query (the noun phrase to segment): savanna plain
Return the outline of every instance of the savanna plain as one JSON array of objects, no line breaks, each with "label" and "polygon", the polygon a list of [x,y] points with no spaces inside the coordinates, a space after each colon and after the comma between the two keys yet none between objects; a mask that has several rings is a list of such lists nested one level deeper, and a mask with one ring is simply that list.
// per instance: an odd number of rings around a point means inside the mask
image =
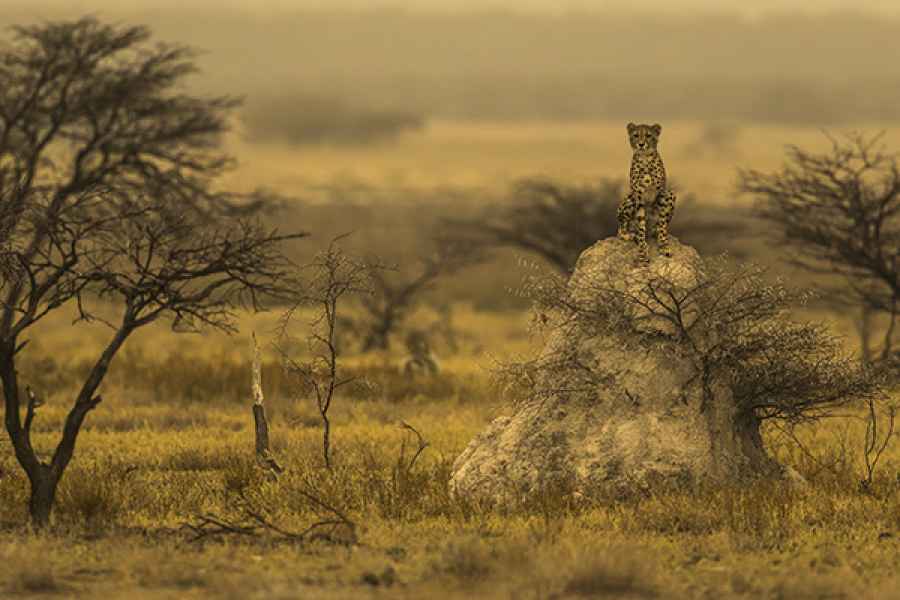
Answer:
[{"label": "savanna plain", "polygon": [[[862,489],[865,412],[849,406],[843,415],[789,432],[771,427],[764,432],[769,452],[809,480],[804,490],[777,483],[747,487],[660,490],[640,499],[608,501],[548,493],[501,512],[451,497],[448,484],[454,458],[495,416],[509,413],[512,399],[492,382],[495,363],[538,348],[541,341],[528,336],[528,306],[511,293],[520,276],[519,252],[508,250],[477,266],[446,277],[429,290],[408,322],[424,327],[450,319],[456,341],[432,345],[441,367],[438,374],[403,375],[401,342],[390,351],[360,352],[352,343],[339,359],[347,373],[364,376],[369,385],[342,389],[331,408],[332,470],[323,465],[321,422],[313,401],[290,386],[273,345],[281,309],[240,318],[238,334],[175,335],[160,325],[139,332],[114,363],[103,388],[104,402],[86,418],[75,458],[60,486],[50,533],[26,530],[28,485],[10,450],[0,451],[0,593],[3,597],[240,598],[884,598],[900,597],[900,448],[891,443],[881,458],[871,486]],[[353,229],[348,245],[388,253],[415,247],[423,225],[454,209],[454,202],[503,192],[505,178],[542,174],[585,181],[602,176],[624,177],[629,159],[623,122],[558,126],[543,123],[481,126],[443,121],[384,145],[293,151],[277,146],[231,141],[242,162],[231,184],[265,180],[281,192],[372,193],[378,200],[341,206],[312,200],[289,208],[279,217],[313,233],[295,244],[298,261],[324,246],[332,236]],[[829,142],[818,131],[732,125],[741,134],[722,147],[710,146],[701,123],[666,123],[661,145],[674,181],[709,207],[729,212],[742,201],[729,189],[736,165],[776,168],[788,141],[814,149]],[[23,366],[21,377],[47,396],[33,427],[38,454],[52,450],[78,383],[104,338],[103,324],[70,327],[72,314],[48,320],[32,341],[42,358]],[[260,469],[254,457],[251,386],[252,330],[263,347],[262,377],[272,450],[285,472],[275,480]],[[739,243],[748,257],[790,275],[757,223]],[[202,536],[194,529],[208,516],[235,525],[249,505],[270,527]],[[827,321],[855,349],[852,316],[808,308],[797,317]],[[328,535],[297,541],[286,535],[339,515]],[[813,283],[795,273],[793,283]]]}]

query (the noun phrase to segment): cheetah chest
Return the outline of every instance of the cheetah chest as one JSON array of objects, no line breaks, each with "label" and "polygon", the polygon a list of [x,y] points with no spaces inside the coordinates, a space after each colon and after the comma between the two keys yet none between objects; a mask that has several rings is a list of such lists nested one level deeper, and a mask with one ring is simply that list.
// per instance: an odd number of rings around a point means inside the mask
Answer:
[{"label": "cheetah chest", "polygon": [[648,206],[655,202],[656,198],[665,189],[665,169],[658,154],[651,154],[647,155],[635,154],[631,166],[630,179],[631,187],[641,200],[644,205]]}]

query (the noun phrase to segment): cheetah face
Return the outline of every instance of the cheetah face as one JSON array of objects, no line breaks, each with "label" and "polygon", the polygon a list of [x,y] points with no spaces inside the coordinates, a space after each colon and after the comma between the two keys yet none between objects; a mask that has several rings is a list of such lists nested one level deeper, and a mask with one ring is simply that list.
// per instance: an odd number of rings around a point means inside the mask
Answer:
[{"label": "cheetah face", "polygon": [[629,123],[627,126],[630,144],[633,150],[637,152],[651,152],[657,150],[657,144],[661,131],[661,127],[658,123],[653,125]]}]

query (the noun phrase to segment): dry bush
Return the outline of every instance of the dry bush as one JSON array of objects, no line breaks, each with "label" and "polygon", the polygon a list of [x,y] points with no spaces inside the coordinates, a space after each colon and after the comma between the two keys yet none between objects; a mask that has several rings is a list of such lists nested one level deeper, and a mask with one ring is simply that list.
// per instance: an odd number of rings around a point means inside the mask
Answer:
[{"label": "dry bush", "polygon": [[322,144],[353,145],[366,145],[392,139],[404,133],[419,130],[424,126],[425,120],[421,115],[402,110],[376,110],[351,105],[340,97],[297,93],[285,95],[253,97],[240,114],[245,127],[247,139],[254,142],[283,142],[295,146]]},{"label": "dry bush", "polygon": [[476,536],[468,536],[458,539],[453,539],[446,543],[437,558],[433,560],[430,566],[433,573],[439,575],[448,575],[462,583],[471,585],[485,580],[497,571],[497,555],[486,541]]},{"label": "dry bush", "polygon": [[164,551],[160,550],[146,560],[135,563],[132,568],[134,577],[139,585],[144,588],[171,588],[181,591],[187,591],[199,588],[206,588],[212,585],[220,576],[211,577],[199,564],[185,561]]},{"label": "dry bush", "polygon": [[125,463],[113,458],[97,458],[99,459],[77,461],[72,467],[72,477],[66,479],[61,483],[57,499],[57,522],[67,526],[96,532],[112,527],[145,509],[145,503],[149,498],[148,491],[141,480],[141,466]]},{"label": "dry bush", "polygon": [[161,461],[160,468],[167,471],[225,470],[241,463],[242,459],[241,453],[236,449],[230,447],[212,446],[204,447],[183,447],[178,449]]},{"label": "dry bush", "polygon": [[452,471],[452,460],[445,457],[432,461],[425,466],[416,464],[428,445],[421,437],[416,447],[407,446],[407,440],[402,441],[395,457],[387,457],[384,451],[378,451],[371,445],[359,443],[357,450],[361,458],[355,477],[364,494],[371,498],[374,511],[384,519],[403,522],[443,514],[452,503],[447,485]]},{"label": "dry bush", "polygon": [[23,361],[20,369],[23,380],[29,382],[34,389],[61,395],[76,388],[84,379],[90,371],[92,364],[88,359],[76,360],[57,359],[52,356],[53,352],[45,348],[41,348],[38,339],[33,346],[34,354],[27,359]]},{"label": "dry bush", "polygon": [[366,399],[394,403],[410,400],[437,400],[464,403],[488,403],[492,401],[492,391],[482,378],[445,372],[426,378],[413,378],[406,375],[394,364],[371,364],[348,368],[347,372],[362,381],[367,382],[365,386],[349,386],[344,392],[345,396],[358,400]]},{"label": "dry bush", "polygon": [[[567,277],[541,271],[528,275],[518,292],[533,301],[533,328],[536,333],[570,335],[585,331],[593,335],[636,335],[641,345],[659,344],[659,335],[638,330],[638,320],[651,318],[671,329],[665,338],[678,343],[676,348],[692,361],[695,377],[707,394],[714,379],[729,386],[741,413],[761,423],[769,419],[797,422],[813,420],[833,414],[839,407],[883,397],[882,378],[872,367],[861,365],[844,347],[841,339],[822,323],[794,321],[790,310],[805,305],[813,292],[789,288],[780,277],[769,284],[766,268],[754,263],[734,265],[724,255],[710,259],[697,258],[690,271],[702,274],[694,284],[687,286],[664,274],[652,277],[635,290],[624,290],[612,279],[583,281],[577,295],[570,290]],[[600,365],[586,365],[570,354],[556,354],[502,365],[496,372],[498,383],[522,394],[554,393],[553,386],[538,389],[541,378],[569,382],[565,385],[592,399],[596,383],[609,376]]]},{"label": "dry bush", "polygon": [[[110,381],[128,390],[139,390],[149,393],[153,402],[206,405],[222,403],[245,404],[247,393],[246,364],[226,354],[198,355],[174,352],[160,360],[149,357],[140,348],[124,350],[121,360],[110,369]],[[262,364],[264,391],[270,397],[278,396],[283,384],[283,373],[280,365],[273,361]],[[203,415],[193,410],[192,415]]]},{"label": "dry bush", "polygon": [[231,456],[231,460],[227,461],[222,469],[222,479],[226,493],[240,492],[252,488],[257,488],[266,480],[265,475],[258,467],[257,463],[249,455],[235,453]]}]

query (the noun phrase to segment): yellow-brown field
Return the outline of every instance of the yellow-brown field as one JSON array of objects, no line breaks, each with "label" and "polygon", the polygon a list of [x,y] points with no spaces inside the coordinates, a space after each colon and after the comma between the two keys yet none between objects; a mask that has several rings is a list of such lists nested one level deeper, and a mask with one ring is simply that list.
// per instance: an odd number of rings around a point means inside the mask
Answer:
[{"label": "yellow-brown field", "polygon": [[[447,485],[454,457],[494,417],[507,411],[507,400],[490,382],[492,361],[533,349],[523,311],[478,309],[456,301],[455,325],[468,336],[458,355],[441,355],[442,373],[435,378],[404,379],[396,369],[400,354],[346,357],[344,364],[375,382],[373,390],[339,396],[331,412],[335,470],[323,469],[319,421],[310,398],[295,398],[269,347],[263,374],[273,451],[287,472],[270,482],[255,467],[250,399],[250,331],[271,343],[278,313],[239,317],[240,334],[174,335],[160,325],[138,332],[118,357],[102,390],[104,402],[88,417],[56,501],[54,532],[38,536],[25,530],[27,484],[6,442],[0,443],[0,597],[171,598],[725,598],[900,598],[900,448],[894,443],[880,461],[871,492],[862,493],[864,423],[856,417],[834,418],[800,431],[803,450],[774,429],[766,433],[773,454],[808,478],[809,489],[798,491],[772,484],[747,488],[661,491],[647,499],[613,503],[538,496],[513,511],[495,512],[450,498]],[[502,187],[521,175],[548,174],[575,181],[625,176],[629,157],[622,123],[508,125],[438,123],[391,144],[356,150],[260,147],[232,142],[243,167],[231,176],[231,185],[247,189],[264,184],[291,195],[348,174],[374,185]],[[683,190],[711,202],[730,199],[735,166],[771,170],[782,164],[784,143],[822,151],[829,143],[818,131],[741,126],[737,143],[727,154],[685,150],[703,129],[696,123],[665,123],[661,145],[669,172]],[[51,453],[83,367],[108,334],[101,324],[70,326],[72,313],[53,316],[33,338],[21,379],[38,383],[49,399],[36,418],[34,440],[39,452]],[[243,489],[273,524],[299,532],[319,517],[297,491],[307,485],[357,524],[356,544],[291,543],[274,534],[191,543],[181,527],[205,513],[236,519],[235,496]],[[412,424],[430,444],[408,471],[411,439],[400,423]],[[848,316],[832,321],[837,331],[850,336],[853,322]],[[889,148],[898,146],[900,135],[895,129],[884,138]],[[492,283],[484,268],[471,286]],[[327,240],[317,236],[305,242],[313,249]],[[800,315],[823,320],[824,312]]]},{"label": "yellow-brown field", "polygon": [[[504,190],[513,180],[525,176],[546,175],[574,182],[627,177],[631,154],[623,121],[555,122],[472,122],[431,120],[422,131],[405,134],[395,141],[350,147],[329,145],[295,147],[273,144],[262,146],[241,142],[241,127],[237,123],[230,150],[239,158],[241,168],[230,176],[229,184],[243,190],[265,185],[285,194],[305,192],[305,187],[347,180],[378,186],[393,186],[426,189],[444,185]],[[809,127],[784,127],[753,124],[678,121],[664,123],[659,147],[671,179],[682,190],[705,200],[729,204],[734,199],[733,186],[737,167],[767,171],[779,168],[784,160],[784,147],[790,143],[815,153],[829,150],[831,143],[821,130]],[[878,123],[856,123],[827,130],[832,136],[856,130],[872,134],[885,130],[883,141],[888,149],[900,147],[900,130]]]}]

